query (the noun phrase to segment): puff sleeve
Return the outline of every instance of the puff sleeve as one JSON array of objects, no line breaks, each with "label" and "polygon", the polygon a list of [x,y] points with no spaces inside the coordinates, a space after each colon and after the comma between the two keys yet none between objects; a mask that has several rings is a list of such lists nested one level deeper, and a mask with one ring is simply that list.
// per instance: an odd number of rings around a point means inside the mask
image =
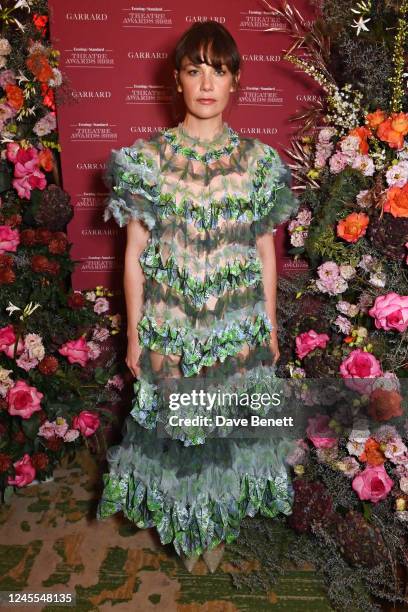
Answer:
[{"label": "puff sleeve", "polygon": [[145,139],[138,139],[133,145],[116,150],[112,150],[107,164],[107,168],[104,174],[103,179],[109,190],[109,195],[106,200],[103,218],[106,223],[112,216],[120,227],[126,226],[131,219],[141,219],[150,231],[156,225],[156,208],[155,203],[159,195],[159,170],[157,158],[150,144]]},{"label": "puff sleeve", "polygon": [[252,230],[255,235],[259,235],[273,231],[274,227],[289,219],[299,209],[300,203],[291,190],[292,176],[290,169],[282,160],[276,150],[269,145],[258,141],[259,147],[257,152],[252,187],[251,202],[253,217]]}]

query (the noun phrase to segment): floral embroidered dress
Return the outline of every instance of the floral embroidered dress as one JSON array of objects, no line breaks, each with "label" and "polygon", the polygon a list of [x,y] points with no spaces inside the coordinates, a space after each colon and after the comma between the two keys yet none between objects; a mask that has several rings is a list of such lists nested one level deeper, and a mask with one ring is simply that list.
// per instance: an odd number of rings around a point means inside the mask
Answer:
[{"label": "floral embroidered dress", "polygon": [[[272,517],[281,512],[290,515],[293,495],[285,459],[289,447],[286,438],[235,436],[231,418],[277,412],[271,404],[261,405],[247,402],[251,393],[273,393],[278,387],[268,343],[272,326],[266,313],[261,263],[256,246],[256,238],[290,217],[300,205],[290,189],[290,172],[275,149],[257,139],[241,138],[226,122],[211,141],[192,137],[182,125],[157,132],[148,140],[139,139],[132,145],[111,152],[106,179],[111,188],[104,215],[106,221],[112,217],[122,228],[132,219],[140,219],[150,232],[149,243],[139,259],[145,276],[143,314],[138,326],[141,347],[141,377],[135,381],[132,409],[124,424],[122,443],[108,449],[109,472],[103,475],[104,487],[97,514],[99,520],[120,511],[142,528],[156,526],[163,544],[172,542],[177,552],[192,555],[238,537],[241,519],[260,513]],[[189,398],[176,408],[169,403],[169,391],[189,391]],[[196,401],[190,390],[203,388],[214,397],[211,404]],[[225,401],[225,392],[239,401]]]}]

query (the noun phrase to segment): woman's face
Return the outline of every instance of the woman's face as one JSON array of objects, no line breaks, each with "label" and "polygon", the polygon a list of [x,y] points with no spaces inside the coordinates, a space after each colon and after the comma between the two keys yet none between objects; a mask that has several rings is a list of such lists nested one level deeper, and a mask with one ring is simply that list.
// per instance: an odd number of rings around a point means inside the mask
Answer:
[{"label": "woman's face", "polygon": [[194,65],[188,57],[184,57],[181,63],[180,71],[174,71],[178,91],[183,93],[185,103],[188,111],[192,114],[203,119],[217,116],[222,113],[228,103],[231,92],[235,91],[235,85],[233,76],[226,65],[222,65],[220,69],[217,69],[204,63]]}]

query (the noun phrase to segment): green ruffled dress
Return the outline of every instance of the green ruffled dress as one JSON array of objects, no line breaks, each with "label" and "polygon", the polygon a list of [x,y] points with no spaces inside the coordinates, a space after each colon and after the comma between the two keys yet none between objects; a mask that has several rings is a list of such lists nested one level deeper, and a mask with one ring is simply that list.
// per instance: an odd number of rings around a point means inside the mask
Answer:
[{"label": "green ruffled dress", "polygon": [[[138,326],[141,350],[141,378],[135,381],[132,408],[124,424],[122,443],[107,450],[108,472],[103,475],[104,487],[97,511],[98,520],[121,511],[140,528],[157,527],[162,544],[173,543],[177,552],[190,556],[238,538],[242,518],[260,513],[268,517],[291,513],[293,493],[285,458],[292,444],[284,437],[250,436],[243,428],[239,431],[226,419],[259,415],[279,416],[272,402],[261,405],[247,401],[255,393],[274,393],[279,387],[268,344],[271,324],[266,314],[261,265],[256,246],[256,236],[269,232],[295,212],[300,204],[290,189],[291,175],[275,149],[257,139],[240,137],[226,122],[211,141],[192,137],[182,125],[156,132],[149,140],[137,139],[133,145],[112,151],[105,180],[111,189],[104,213],[105,221],[113,217],[121,228],[132,219],[140,219],[150,231],[150,240],[140,259],[146,281],[144,287],[144,311]],[[170,407],[169,392],[190,392],[189,398],[176,408]],[[197,403],[191,394],[192,389],[213,393],[213,404]],[[235,402],[224,399],[228,392]]]}]

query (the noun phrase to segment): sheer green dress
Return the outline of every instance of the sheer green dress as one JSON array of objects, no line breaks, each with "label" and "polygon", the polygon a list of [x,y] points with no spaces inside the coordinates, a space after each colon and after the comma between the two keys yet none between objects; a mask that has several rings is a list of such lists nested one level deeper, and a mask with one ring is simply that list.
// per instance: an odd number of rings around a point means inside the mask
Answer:
[{"label": "sheer green dress", "polygon": [[[293,493],[285,458],[290,445],[285,437],[250,436],[226,419],[276,413],[273,403],[261,405],[247,401],[251,393],[274,393],[277,381],[268,342],[272,326],[266,314],[261,262],[256,249],[256,238],[290,217],[300,205],[290,188],[291,174],[275,149],[257,139],[240,137],[225,121],[219,133],[210,141],[191,137],[181,125],[154,133],[148,140],[138,139],[133,145],[112,151],[105,179],[110,188],[103,219],[113,218],[122,228],[132,219],[140,219],[150,231],[149,243],[139,259],[145,275],[143,315],[137,327],[142,348],[140,379],[135,380],[132,408],[124,423],[122,443],[107,450],[108,472],[103,475],[104,489],[96,512],[99,520],[121,511],[140,528],[155,527],[163,544],[173,543],[177,552],[189,556],[238,538],[242,518],[260,513],[268,517],[291,513]],[[183,391],[204,388],[216,397],[211,407],[190,399],[176,409],[169,407],[169,389]],[[230,393],[236,401],[227,401],[219,393]]]}]

